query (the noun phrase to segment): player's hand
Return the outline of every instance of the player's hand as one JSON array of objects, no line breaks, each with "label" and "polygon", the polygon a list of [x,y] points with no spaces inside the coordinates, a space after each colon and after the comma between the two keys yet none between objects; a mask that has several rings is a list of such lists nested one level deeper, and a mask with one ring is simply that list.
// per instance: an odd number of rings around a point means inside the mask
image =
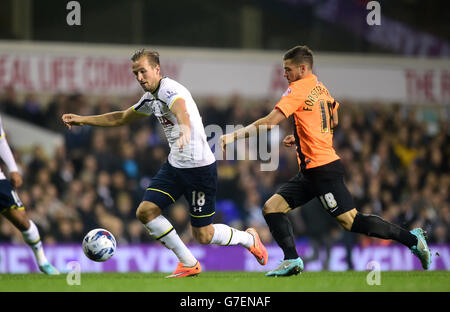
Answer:
[{"label": "player's hand", "polygon": [[10,178],[11,184],[12,184],[14,188],[19,188],[23,183],[23,181],[21,175],[17,172],[11,172],[10,174]]},{"label": "player's hand", "polygon": [[284,146],[288,147],[292,147],[295,143],[295,139],[294,135],[290,135],[286,136],[283,140],[283,142]]},{"label": "player's hand", "polygon": [[74,125],[81,126],[83,125],[82,120],[82,116],[81,116],[74,114],[63,114],[62,116],[62,120],[69,129],[71,129],[71,126]]},{"label": "player's hand", "polygon": [[180,135],[178,139],[177,140],[177,146],[178,144],[179,149],[183,149],[184,147],[190,143],[190,133],[189,129],[187,129],[185,130],[180,132]]},{"label": "player's hand", "polygon": [[226,145],[234,142],[235,141],[235,137],[234,133],[230,133],[232,134],[228,134],[222,135],[219,139],[219,144],[221,148],[222,151],[225,151],[225,147]]}]

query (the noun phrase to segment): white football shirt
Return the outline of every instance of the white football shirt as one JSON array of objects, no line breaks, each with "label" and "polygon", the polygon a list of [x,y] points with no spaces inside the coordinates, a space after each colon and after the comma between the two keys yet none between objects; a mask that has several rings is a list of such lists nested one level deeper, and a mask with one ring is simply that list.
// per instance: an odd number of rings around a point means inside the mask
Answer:
[{"label": "white football shirt", "polygon": [[[167,77],[163,77],[154,93],[146,92],[139,101],[139,102],[132,106],[135,112],[149,116],[153,114],[159,121],[162,126],[170,147],[170,152],[168,158],[168,162],[173,166],[179,168],[192,168],[204,166],[211,164],[216,160],[208,143],[201,117],[196,104],[190,92],[182,85],[174,80]],[[191,135],[190,143],[182,149],[179,148],[176,142],[179,136],[180,129],[176,118],[170,109],[175,101],[180,98],[184,99],[187,111],[189,115]]]},{"label": "white football shirt", "polygon": [[[9,168],[7,169],[11,172],[15,172],[14,171],[18,172],[18,168],[6,139],[4,129],[3,129],[1,117],[0,118],[0,157],[6,165]],[[5,175],[0,168],[0,180],[6,179]]]}]

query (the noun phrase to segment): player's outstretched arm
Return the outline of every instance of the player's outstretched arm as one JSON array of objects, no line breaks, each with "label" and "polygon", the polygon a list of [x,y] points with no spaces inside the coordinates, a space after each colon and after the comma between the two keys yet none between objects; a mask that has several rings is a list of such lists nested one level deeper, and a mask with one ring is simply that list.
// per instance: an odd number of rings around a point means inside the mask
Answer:
[{"label": "player's outstretched arm", "polygon": [[130,107],[129,109],[122,111],[113,112],[100,115],[92,115],[84,116],[73,114],[63,114],[62,120],[69,129],[71,129],[71,126],[82,126],[87,125],[105,127],[111,127],[120,126],[135,121],[144,117],[143,115],[139,114]]},{"label": "player's outstretched arm", "polygon": [[286,118],[284,114],[277,109],[275,109],[270,113],[264,117],[257,120],[251,124],[245,127],[228,134],[222,135],[219,140],[219,143],[223,151],[226,145],[232,143],[237,140],[243,138],[247,138],[258,134],[261,127],[266,127],[266,129],[270,130]]}]

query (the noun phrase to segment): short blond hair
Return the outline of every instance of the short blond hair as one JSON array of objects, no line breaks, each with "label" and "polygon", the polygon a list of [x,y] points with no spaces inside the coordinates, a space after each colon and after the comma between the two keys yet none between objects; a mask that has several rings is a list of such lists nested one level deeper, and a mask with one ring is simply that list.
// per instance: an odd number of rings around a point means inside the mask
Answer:
[{"label": "short blond hair", "polygon": [[160,65],[159,57],[159,53],[156,51],[148,50],[144,48],[143,48],[134,52],[134,53],[131,58],[132,61],[135,62],[142,58],[142,57],[146,57],[149,63],[152,67],[155,67],[156,65]]}]

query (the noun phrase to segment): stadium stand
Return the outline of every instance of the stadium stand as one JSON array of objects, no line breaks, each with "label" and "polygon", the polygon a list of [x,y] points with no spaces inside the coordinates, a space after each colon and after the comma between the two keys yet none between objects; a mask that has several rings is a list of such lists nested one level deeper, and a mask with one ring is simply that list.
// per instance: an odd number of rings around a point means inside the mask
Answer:
[{"label": "stadium stand", "polygon": [[[149,181],[166,158],[168,147],[158,134],[161,129],[152,117],[127,127],[106,129],[83,127],[68,131],[60,120],[62,112],[95,113],[110,111],[132,104],[132,100],[119,105],[111,100],[90,105],[88,99],[83,94],[60,94],[42,104],[31,94],[20,100],[11,89],[0,95],[0,111],[2,115],[15,117],[64,135],[64,144],[58,147],[54,155],[47,155],[40,146],[34,146],[31,155],[12,146],[17,160],[23,172],[25,184],[19,191],[19,195],[28,210],[29,215],[39,227],[44,243],[79,242],[87,231],[95,227],[105,227],[112,231],[120,244],[147,242],[152,241],[135,216],[135,210]],[[341,106],[339,127],[335,131],[335,146],[346,168],[346,182],[359,209],[364,212],[377,214],[390,221],[408,228],[421,227],[428,231],[430,243],[450,243],[450,176],[449,172],[450,142],[448,123],[443,115],[428,107],[396,104],[386,105],[375,103],[363,105],[347,101]],[[298,171],[295,150],[281,147],[278,170],[261,172],[258,161],[219,161],[218,172],[219,178],[216,220],[226,222],[240,229],[250,226],[257,228],[264,242],[271,243],[272,239],[260,211],[263,204],[277,189],[280,184]],[[309,239],[320,245],[339,242],[349,245],[389,244],[390,242],[344,233],[328,215],[317,211],[322,209],[313,201],[303,208],[289,213],[299,240]],[[228,99],[230,105],[218,106],[213,98],[200,99],[199,104],[205,124],[245,124],[272,108],[269,100],[259,111],[247,109],[244,98],[235,96]],[[167,215],[187,244],[193,242],[185,201],[180,199]],[[20,234],[3,217],[0,221],[0,242],[21,242]],[[325,238],[316,236],[317,227],[327,227]],[[281,134],[290,132],[290,123],[281,125]]]}]

